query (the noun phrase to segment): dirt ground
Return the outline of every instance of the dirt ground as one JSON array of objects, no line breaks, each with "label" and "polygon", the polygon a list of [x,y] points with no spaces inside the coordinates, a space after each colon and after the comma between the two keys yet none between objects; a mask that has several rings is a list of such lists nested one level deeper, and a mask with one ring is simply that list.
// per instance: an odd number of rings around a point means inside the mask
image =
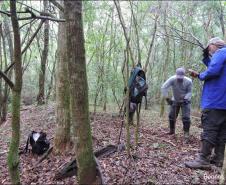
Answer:
[{"label": "dirt ground", "polygon": [[[125,151],[121,152],[117,152],[108,156],[98,158],[104,178],[106,184],[197,184],[218,184],[220,173],[220,169],[213,166],[211,170],[207,171],[189,169],[184,166],[184,162],[193,159],[196,155],[199,149],[200,144],[199,140],[201,129],[199,128],[200,120],[196,113],[192,118],[191,135],[189,145],[183,142],[182,124],[179,117],[177,124],[176,136],[170,136],[166,134],[168,130],[168,122],[166,114],[163,118],[159,118],[159,111],[150,107],[149,110],[142,110],[140,131],[139,146],[137,150],[132,150],[133,158],[128,158]],[[76,184],[76,176],[68,178],[61,181],[56,181],[53,179],[55,175],[63,166],[74,158],[73,150],[61,156],[51,153],[46,160],[35,167],[36,161],[40,158],[31,154],[24,154],[20,156],[20,162],[21,180],[22,184]],[[53,104],[41,106],[29,106],[21,108],[21,141],[20,148],[24,148],[26,144],[26,140],[29,133],[33,130],[46,132],[49,139],[52,145],[56,124],[55,113]],[[114,113],[110,112],[98,112],[95,117],[91,112],[91,122],[93,138],[93,146],[95,151],[107,145],[112,144],[117,145],[121,123],[121,119]],[[10,182],[7,165],[7,153],[11,135],[10,114],[7,120],[4,124],[0,126],[0,184],[10,184]],[[134,126],[130,126],[131,136],[131,143],[134,147]],[[121,142],[125,144],[125,127],[123,127]]]}]

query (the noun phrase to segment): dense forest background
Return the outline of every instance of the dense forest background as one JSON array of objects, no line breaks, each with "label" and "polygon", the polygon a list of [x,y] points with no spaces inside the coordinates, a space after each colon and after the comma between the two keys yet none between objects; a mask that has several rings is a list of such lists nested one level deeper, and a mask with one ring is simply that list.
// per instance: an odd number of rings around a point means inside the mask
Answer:
[{"label": "dense forest background", "polygon": [[[225,40],[226,36],[225,25],[226,2],[222,1],[91,1],[22,0],[24,1],[0,1],[0,144],[2,148],[0,155],[1,166],[0,183],[10,183],[17,184],[39,182],[58,183],[55,173],[65,163],[76,159],[76,183],[83,184],[104,184],[102,180],[108,183],[128,184],[133,183],[173,183],[201,183],[205,184],[209,182],[208,175],[214,174],[218,178],[211,178],[212,183],[218,182],[220,170],[215,168],[208,172],[193,171],[183,167],[185,160],[191,159],[191,155],[198,151],[200,128],[200,99],[202,88],[202,82],[193,79],[192,104],[192,124],[190,144],[186,145],[182,140],[181,124],[179,124],[176,138],[165,136],[165,131],[168,127],[168,121],[163,111],[166,104],[161,97],[160,87],[166,79],[175,74],[175,70],[179,67],[201,71],[206,68],[202,63],[202,51],[210,38],[217,36]],[[146,110],[142,108],[141,117],[136,111],[136,121],[135,125],[129,125],[129,106],[123,110],[128,112],[122,115],[123,105],[128,105],[129,93],[125,94],[124,89],[127,85],[129,73],[137,64],[141,64],[143,69],[146,74],[148,86],[147,101],[148,105]],[[31,130],[44,130],[51,138],[51,150],[44,159],[27,154],[18,156]],[[115,151],[105,157],[102,152],[97,160],[97,151],[111,143],[115,143],[110,149]],[[75,176],[70,179],[59,181],[66,184],[75,182]],[[225,182],[226,170],[221,174]]]},{"label": "dense forest background", "polygon": [[[130,60],[130,68],[140,60],[147,73],[147,77],[149,85],[148,98],[148,104],[160,103],[160,86],[169,76],[174,74],[177,67],[183,66],[186,68],[192,68],[200,71],[204,68],[201,62],[202,56],[202,46],[205,46],[210,37],[217,36],[225,39],[225,2],[219,1],[205,1],[183,2],[165,1],[161,2],[153,1],[129,1],[120,3],[123,22],[123,26],[119,19],[118,13],[113,1],[87,1],[83,2],[84,16],[85,43],[90,104],[101,106],[105,109],[111,105],[120,105],[122,100],[124,87],[122,71],[124,63],[124,51],[126,47],[126,36],[130,41],[130,48],[134,61]],[[44,28],[41,28],[33,42],[26,51],[23,56],[23,85],[22,98],[24,102],[28,101],[35,102],[39,89],[40,60],[44,42]],[[54,86],[55,82],[55,70],[57,55],[57,39],[58,23],[50,20],[49,25],[49,44],[48,56],[46,65],[45,86],[45,99],[49,99],[54,100],[55,94]],[[4,69],[10,62],[10,33],[11,35],[9,17],[1,15],[2,34],[3,38],[4,48],[2,46],[1,68]],[[40,25],[41,20],[36,19],[20,21],[21,28],[22,46],[25,46],[30,39],[33,33],[37,30]],[[40,12],[43,10],[43,3],[38,1],[22,1],[18,7],[19,10],[24,8],[23,3]],[[192,102],[193,106],[199,107],[200,87],[199,82],[195,81],[194,85]],[[59,13],[56,7],[50,4],[48,10],[52,14],[58,16]],[[4,1],[1,5],[1,10],[7,10],[10,4]]]}]

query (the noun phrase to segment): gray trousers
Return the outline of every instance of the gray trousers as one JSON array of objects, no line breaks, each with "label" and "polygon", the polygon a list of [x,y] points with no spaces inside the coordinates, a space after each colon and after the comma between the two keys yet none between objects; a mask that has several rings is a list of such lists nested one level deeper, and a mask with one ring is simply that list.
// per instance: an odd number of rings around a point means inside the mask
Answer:
[{"label": "gray trousers", "polygon": [[202,115],[201,119],[203,130],[201,137],[202,140],[206,140],[214,145],[221,144],[225,144],[226,142],[226,110],[208,109],[206,109],[202,111]]},{"label": "gray trousers", "polygon": [[181,108],[182,114],[183,129],[185,132],[189,132],[191,122],[190,119],[190,112],[191,106],[190,102],[188,103],[179,103],[174,101],[172,105],[170,105],[169,118],[169,120],[170,122],[175,124],[177,118],[180,110]]}]

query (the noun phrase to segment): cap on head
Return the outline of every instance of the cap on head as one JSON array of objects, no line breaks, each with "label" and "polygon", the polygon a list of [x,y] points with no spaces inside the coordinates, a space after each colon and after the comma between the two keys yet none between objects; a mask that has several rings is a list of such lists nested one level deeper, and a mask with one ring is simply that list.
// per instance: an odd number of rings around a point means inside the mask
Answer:
[{"label": "cap on head", "polygon": [[208,42],[206,48],[208,48],[208,46],[212,44],[215,45],[219,47],[223,47],[225,45],[225,41],[221,39],[218,37],[213,37],[215,38],[211,38]]},{"label": "cap on head", "polygon": [[185,69],[182,67],[178,68],[176,70],[176,78],[179,79],[183,79],[185,74]]}]

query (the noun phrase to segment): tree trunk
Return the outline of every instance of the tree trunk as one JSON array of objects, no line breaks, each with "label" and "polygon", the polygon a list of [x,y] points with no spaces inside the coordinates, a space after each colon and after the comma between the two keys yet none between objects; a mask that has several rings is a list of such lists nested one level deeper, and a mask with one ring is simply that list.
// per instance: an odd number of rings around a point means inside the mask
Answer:
[{"label": "tree trunk", "polygon": [[84,38],[83,28],[82,11],[82,1],[68,1],[64,0],[65,10],[66,27],[67,39],[67,56],[68,62],[70,83],[71,109],[71,119],[75,135],[76,143],[76,157],[78,164],[78,180],[79,184],[92,184],[97,183],[96,172],[96,163],[94,157],[92,146],[91,128],[89,118],[88,87],[86,69]]},{"label": "tree trunk", "polygon": [[53,67],[51,71],[50,84],[49,82],[46,98],[47,103],[50,98],[52,93],[53,94],[54,94],[55,80],[55,72],[56,68],[55,70],[56,66],[56,61],[57,59],[55,55],[55,60],[53,64]]},{"label": "tree trunk", "polygon": [[129,78],[129,57],[128,44],[127,42],[127,47],[125,52],[126,72],[126,76],[125,74],[126,78],[125,80],[126,82],[126,86],[127,88],[125,101],[126,111],[126,115],[125,119],[126,117],[125,123],[126,121],[126,147],[127,155],[130,156],[130,146],[131,148],[130,140],[131,136],[130,138],[130,129],[129,125],[131,120],[130,121],[129,110],[130,105],[129,94],[129,82],[128,84]]},{"label": "tree trunk", "polygon": [[156,34],[157,30],[158,19],[159,17],[157,14],[155,18],[154,29],[152,35],[152,37],[148,51],[147,58],[144,66],[144,70],[145,74],[147,72],[147,68],[150,61],[152,51],[154,44]]},{"label": "tree trunk", "polygon": [[[68,144],[70,143],[70,101],[69,84],[68,63],[66,53],[67,50],[66,45],[66,27],[65,23],[59,23],[58,36],[58,52],[56,74],[56,116],[57,128],[56,133],[54,139],[54,150],[55,148],[57,152],[63,152]],[[59,17],[63,18],[62,12]]]},{"label": "tree trunk", "polygon": [[16,1],[10,1],[11,18],[12,22],[14,38],[14,54],[13,56],[15,64],[14,71],[15,84],[12,90],[12,123],[11,121],[12,129],[12,135],[9,149],[8,158],[7,157],[8,162],[9,172],[12,184],[20,184],[19,165],[19,151],[20,129],[20,102],[21,98],[22,78],[21,57],[21,49],[20,36],[19,27],[16,10]]},{"label": "tree trunk", "polygon": [[[3,41],[3,46],[5,62],[5,68],[7,65],[7,50],[9,50],[10,61],[12,64],[13,60],[13,46],[12,35],[9,26],[9,22],[7,18],[4,18],[4,33],[2,41]],[[10,89],[7,83],[5,81],[5,85],[2,102],[2,120],[3,122],[6,121],[7,112],[8,108],[8,99],[10,91]],[[10,70],[7,74],[8,78],[11,79],[12,74],[12,70]],[[6,48],[5,37],[7,40],[9,49]]]},{"label": "tree trunk", "polygon": [[225,34],[226,32],[225,27],[224,12],[224,6],[222,6],[221,1],[219,2],[220,6],[220,10],[218,10],[218,12],[219,16],[218,14],[219,17],[221,28],[224,41],[226,39]]},{"label": "tree trunk", "polygon": [[118,0],[114,0],[114,3],[116,7],[118,14],[121,26],[122,26],[125,39],[127,44],[128,44],[128,48],[130,55],[133,67],[135,66],[135,61],[132,50],[130,44],[130,39],[126,30],[126,27],[124,19],[123,19],[121,10],[120,3]]},{"label": "tree trunk", "polygon": [[96,113],[97,105],[99,93],[101,88],[100,87],[99,82],[100,84],[100,77],[101,79],[100,74],[98,74],[97,81],[97,85],[95,94],[94,99],[94,116]]},{"label": "tree trunk", "polygon": [[[3,68],[2,62],[3,64],[2,57],[2,24],[0,21],[0,68],[1,72]],[[2,95],[3,91],[2,82],[2,78],[0,78],[0,126],[2,123]]]},{"label": "tree trunk", "polygon": [[[45,78],[46,64],[48,55],[49,43],[49,21],[47,20],[45,20],[44,27],[44,47],[42,52],[41,63],[41,69],[39,75],[39,92],[37,98],[38,105],[44,104],[45,102]],[[47,12],[48,6],[48,1],[46,0],[44,2],[43,0],[44,6],[44,12]]]},{"label": "tree trunk", "polygon": [[[165,40],[166,44],[166,52],[165,61],[162,68],[162,75],[163,79],[161,80],[165,81],[167,76],[166,77],[167,73],[166,74],[167,70],[167,69],[170,63],[170,40],[168,36],[165,37],[166,41]],[[164,28],[166,35],[168,35],[169,32],[166,25],[167,19],[168,2],[165,2],[164,7],[165,8],[164,11]],[[164,113],[165,108],[164,105],[165,102],[163,98],[161,99],[160,108],[160,117],[162,117]]]},{"label": "tree trunk", "polygon": [[135,33],[136,48],[137,56],[138,56],[136,61],[138,62],[136,63],[141,65],[141,52],[140,43],[140,39],[138,31],[138,27],[137,18],[135,15],[134,11],[133,10],[133,3],[134,3],[136,7],[136,2],[133,2],[129,1],[131,10],[131,20],[132,18],[131,25],[133,22],[133,26],[135,30],[134,29]]}]

